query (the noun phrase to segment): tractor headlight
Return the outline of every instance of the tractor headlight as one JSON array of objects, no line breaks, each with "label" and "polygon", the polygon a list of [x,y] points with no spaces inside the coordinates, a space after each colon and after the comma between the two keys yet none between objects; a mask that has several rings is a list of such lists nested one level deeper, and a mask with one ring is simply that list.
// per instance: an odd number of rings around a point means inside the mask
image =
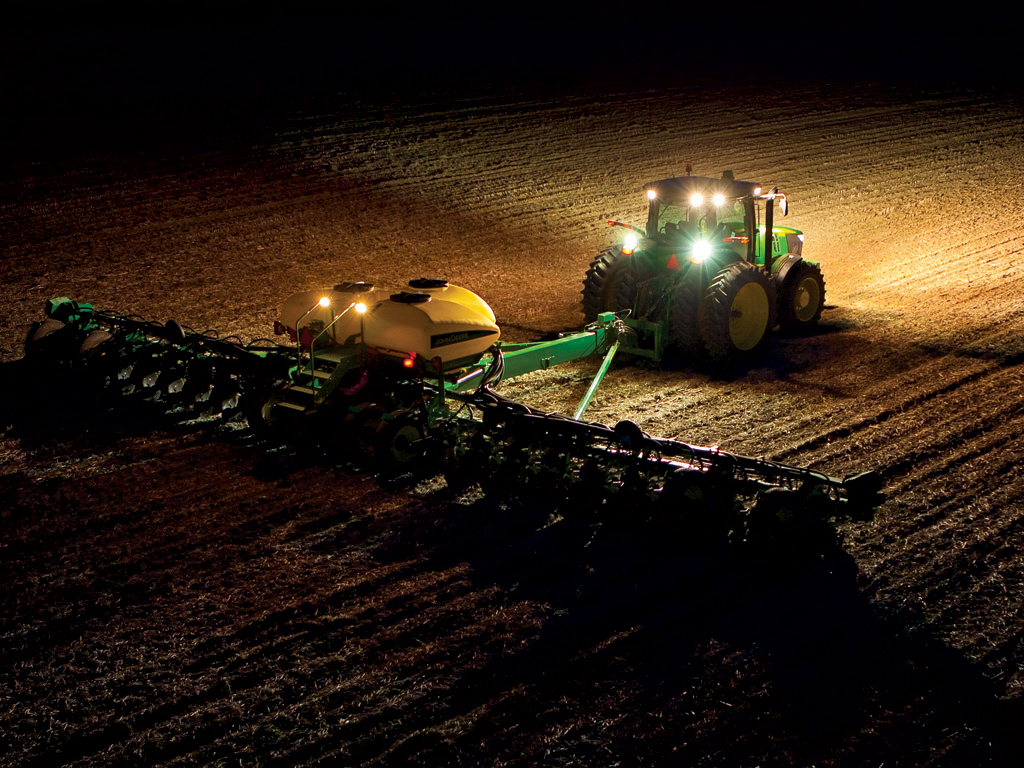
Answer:
[{"label": "tractor headlight", "polygon": [[689,202],[692,207],[700,207],[704,204],[704,200],[703,196],[699,193],[694,193],[690,198]]},{"label": "tractor headlight", "polygon": [[690,260],[692,264],[702,264],[711,256],[712,250],[711,243],[705,240],[699,240],[693,243]]},{"label": "tractor headlight", "polygon": [[631,232],[625,235],[621,250],[623,254],[628,255],[633,253],[639,243],[639,237],[634,233]]},{"label": "tractor headlight", "polygon": [[714,207],[721,207],[725,202],[725,197],[722,193],[718,193],[713,196],[712,200]]}]

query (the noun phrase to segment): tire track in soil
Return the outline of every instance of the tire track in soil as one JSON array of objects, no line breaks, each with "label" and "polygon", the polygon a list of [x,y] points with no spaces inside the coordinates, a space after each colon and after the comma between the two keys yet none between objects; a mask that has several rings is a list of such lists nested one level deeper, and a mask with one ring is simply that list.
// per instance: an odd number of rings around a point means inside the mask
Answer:
[{"label": "tire track in soil", "polygon": [[[309,630],[303,630],[299,617],[288,616],[281,624],[290,631],[244,655],[253,657],[252,670],[223,668],[218,670],[218,681],[212,692],[218,694],[226,687],[230,691],[232,705],[249,712],[268,712],[267,720],[277,720],[294,716],[293,710],[304,706],[301,698],[296,703],[282,707],[272,699],[285,691],[292,694],[318,682],[326,671],[339,668],[340,663],[332,641],[325,642],[326,650],[307,642]],[[378,696],[400,696],[407,680],[414,680],[423,694],[412,698],[413,707],[421,699],[427,700],[432,692],[427,683],[434,665],[429,651],[410,660],[408,668],[389,669],[384,691],[377,675],[361,675],[350,681],[316,689],[318,711],[324,707],[360,700],[368,693]],[[407,615],[392,619],[398,623],[371,627],[373,642],[360,646],[361,663],[368,665],[381,662],[378,656],[394,653],[407,642],[404,636],[410,632],[429,637],[432,625],[441,623],[451,632],[476,623],[474,616],[463,617],[460,623],[445,621],[446,614],[454,614],[449,609],[428,612],[417,622]],[[192,753],[221,734],[214,729],[204,734],[191,734],[189,739],[176,744],[173,750],[147,743],[125,744],[125,752],[140,749],[147,760],[162,761]],[[177,730],[174,719],[188,719],[195,711],[206,708],[215,698],[204,692],[191,701],[184,701],[176,712],[160,712],[161,727]],[[267,665],[265,659],[289,658],[297,647],[314,660],[301,671],[294,671],[287,662],[281,670]],[[486,638],[488,628],[484,622],[462,640],[469,650],[474,644]],[[376,716],[366,723],[362,719],[354,720],[351,727],[354,734],[373,729]],[[149,718],[138,718],[138,722],[131,722],[133,732],[141,732]],[[364,640],[372,635],[357,632],[347,637],[354,641]],[[446,641],[444,655],[453,653],[450,643]],[[385,646],[388,650],[377,652],[375,646]],[[282,617],[273,617],[275,625]],[[325,659],[324,650],[331,651]],[[385,613],[383,619],[393,618]]]},{"label": "tire track in soil", "polygon": [[[248,690],[254,690],[271,680],[264,675],[274,675],[274,670],[261,672],[259,661],[261,657],[278,658],[282,652],[302,641],[304,630],[295,633],[294,629],[283,637],[279,636],[259,645],[243,649],[235,647],[232,655],[240,657],[243,661],[252,658],[256,667],[256,678],[247,679],[252,673],[244,671],[246,666],[228,682],[235,707],[241,705],[240,697]],[[131,732],[140,732],[143,728],[159,722],[172,721],[177,717],[189,718],[196,707],[206,702],[207,694],[201,691],[192,697],[180,700],[174,708],[163,706],[152,712],[131,719],[127,722]],[[396,613],[399,621],[399,635],[412,631],[418,634],[429,630],[429,624],[436,619],[426,615],[426,626],[415,620],[407,606]],[[388,631],[388,624],[378,622],[369,627],[370,632],[381,637],[360,653],[373,655],[373,646],[395,641]],[[301,605],[299,612],[287,611],[288,616],[269,616],[265,622],[267,631],[283,622],[289,623],[302,619],[303,610]],[[381,585],[362,582],[362,590],[371,596],[379,592]],[[165,750],[158,750],[151,756],[162,760],[184,752],[169,752]],[[400,602],[404,604],[412,598],[408,586],[403,586]],[[260,702],[248,702],[247,711],[261,711]],[[316,648],[306,648],[303,653],[319,656]],[[212,686],[217,689],[223,688],[225,683],[222,678]],[[109,733],[120,734],[122,730],[119,724]],[[187,742],[200,743],[194,733]],[[84,741],[95,745],[97,737]],[[246,635],[252,634],[248,627],[243,629]],[[432,589],[436,588],[430,574],[427,578],[432,582]],[[220,669],[219,674],[225,675],[229,670]],[[356,632],[355,636],[358,640],[364,634]],[[257,628],[257,633],[263,635],[263,630]],[[403,629],[401,625],[408,625],[410,629]],[[389,615],[385,612],[383,618],[388,619]],[[315,670],[307,674],[316,674]],[[413,666],[420,666],[418,661]]]},{"label": "tire track in soil", "polygon": [[[155,711],[128,721],[128,727],[133,731],[138,731],[145,725],[172,719],[175,715],[187,716],[193,704],[203,701],[207,694],[200,692],[194,698],[179,700],[175,707],[161,706]],[[292,635],[284,639],[277,639],[253,648],[246,652],[239,648],[234,649],[236,654],[245,657],[259,657],[264,654],[274,652],[276,644],[289,645],[293,644]],[[115,738],[123,732],[123,724],[117,724],[106,730],[101,729],[98,735],[94,733],[90,738],[83,741],[83,745],[97,745],[105,739]],[[372,579],[368,584],[364,579],[361,583],[361,590],[371,596],[379,591],[379,585],[374,585]],[[256,679],[249,681],[249,688],[255,688],[263,681],[258,674]],[[96,684],[99,690],[105,689],[109,681],[101,677]],[[279,623],[280,617],[274,616],[267,620],[268,627]],[[409,610],[401,610],[403,621],[408,621]],[[293,617],[294,611],[289,611],[286,618],[289,622]],[[189,464],[192,460],[185,455],[182,461]],[[88,725],[86,731],[91,733],[94,729],[94,725]],[[213,472],[220,472],[220,466],[213,466]],[[240,686],[235,684],[234,688],[236,695]],[[407,594],[401,601],[405,602],[409,599]],[[172,496],[171,503],[176,500]],[[225,464],[226,460],[219,463]]]}]

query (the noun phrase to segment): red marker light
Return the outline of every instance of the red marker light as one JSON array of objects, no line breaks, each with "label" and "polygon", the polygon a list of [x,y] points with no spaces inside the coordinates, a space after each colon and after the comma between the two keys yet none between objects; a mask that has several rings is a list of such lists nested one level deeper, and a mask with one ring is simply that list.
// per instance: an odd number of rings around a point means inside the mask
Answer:
[{"label": "red marker light", "polygon": [[676,254],[673,253],[670,257],[666,266],[667,269],[674,270],[678,270],[680,267]]},{"label": "red marker light", "polygon": [[403,366],[408,369],[412,368],[415,363],[414,357],[408,357],[403,360]]}]

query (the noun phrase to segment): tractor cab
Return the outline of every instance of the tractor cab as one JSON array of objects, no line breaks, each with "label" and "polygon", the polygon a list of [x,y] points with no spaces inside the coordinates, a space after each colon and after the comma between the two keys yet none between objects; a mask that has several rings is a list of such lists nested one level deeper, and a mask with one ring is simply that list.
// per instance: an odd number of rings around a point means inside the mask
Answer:
[{"label": "tractor cab", "polygon": [[744,223],[743,199],[760,195],[760,185],[744,182],[689,176],[665,179],[647,184],[644,188],[649,204],[647,224],[647,230],[651,237],[656,238],[660,235],[672,235],[674,231],[686,230],[691,234],[707,235],[714,231],[720,223]]},{"label": "tractor cab", "polygon": [[694,176],[674,177],[649,183],[642,188],[648,200],[647,235],[654,249],[667,248],[674,252],[679,250],[694,263],[703,263],[715,254],[714,262],[723,264],[740,259],[754,262],[760,252],[763,261],[763,247],[757,247],[762,187],[759,183],[734,180],[731,172],[726,171],[721,179]]}]

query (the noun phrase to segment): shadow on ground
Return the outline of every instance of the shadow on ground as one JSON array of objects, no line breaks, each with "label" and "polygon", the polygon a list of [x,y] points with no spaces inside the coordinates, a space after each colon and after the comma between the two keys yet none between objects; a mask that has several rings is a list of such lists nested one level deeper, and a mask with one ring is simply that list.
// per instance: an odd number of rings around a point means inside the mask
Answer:
[{"label": "shadow on ground", "polygon": [[[615,721],[615,711],[625,719],[603,730],[590,760],[614,756],[625,764],[818,765],[947,765],[1016,764],[1024,749],[1017,727],[1022,714],[1020,703],[1002,700],[982,669],[922,633],[909,633],[902,617],[864,599],[857,588],[857,565],[841,549],[801,562],[782,562],[770,556],[753,558],[726,547],[696,552],[648,525],[601,524],[587,515],[550,524],[552,507],[491,498],[463,507],[451,505],[444,520],[409,520],[373,553],[378,559],[401,561],[411,548],[430,548],[432,569],[468,560],[480,585],[499,584],[520,599],[550,604],[554,609],[537,638],[515,653],[501,655],[485,667],[466,674],[447,703],[446,718],[489,708],[487,702],[502,701],[506,708],[490,709],[494,731],[503,732],[517,719],[532,720],[545,707],[564,728],[588,728],[587,718]],[[432,755],[438,745],[430,743],[408,754],[411,765]]]}]

